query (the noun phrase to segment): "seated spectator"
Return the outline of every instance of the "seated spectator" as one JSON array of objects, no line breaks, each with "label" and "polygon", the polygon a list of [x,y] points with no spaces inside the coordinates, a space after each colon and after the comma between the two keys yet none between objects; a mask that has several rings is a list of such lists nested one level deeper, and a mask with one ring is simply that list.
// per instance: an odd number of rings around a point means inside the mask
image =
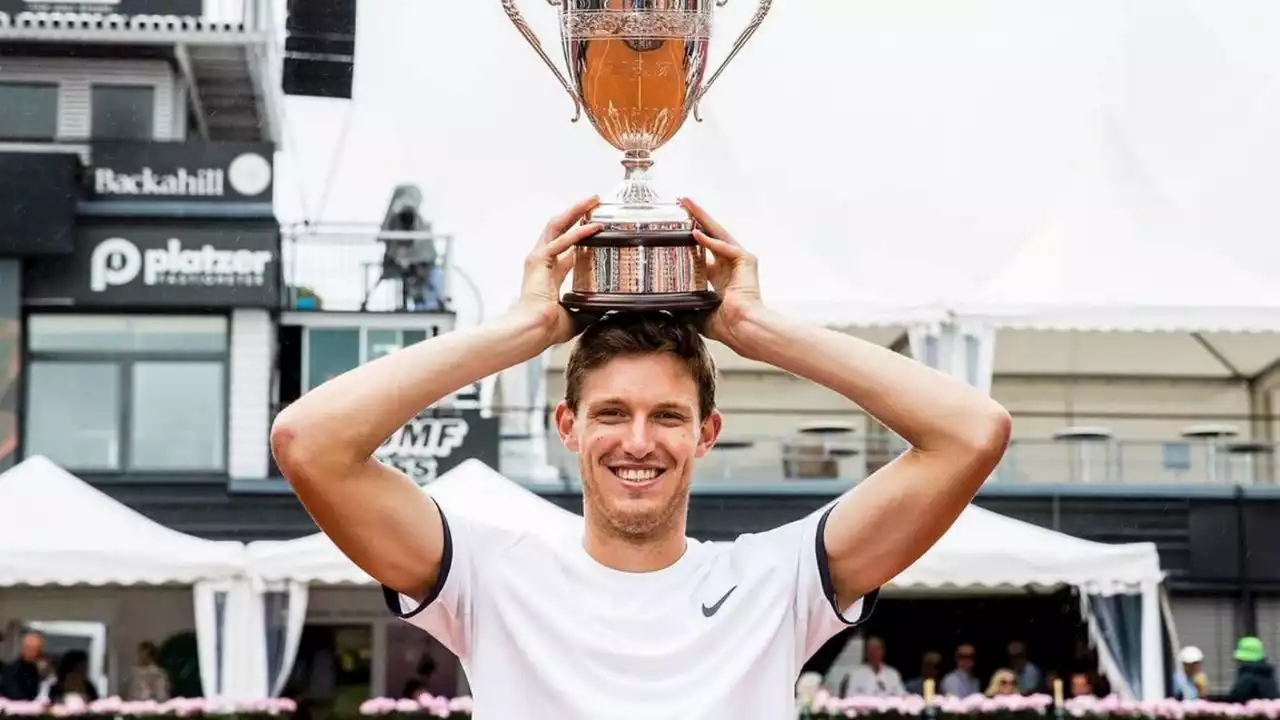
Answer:
[{"label": "seated spectator", "polygon": [[955,650],[955,669],[945,675],[942,681],[941,688],[942,694],[958,697],[966,697],[981,693],[981,686],[974,673],[976,650],[971,644],[962,644]]},{"label": "seated spectator", "polygon": [[923,695],[926,681],[931,680],[935,681],[935,691],[937,691],[936,685],[940,678],[941,654],[931,650],[922,655],[920,675],[907,682],[905,687],[908,694]]},{"label": "seated spectator", "polygon": [[168,700],[170,695],[169,679],[165,672],[157,663],[158,649],[154,643],[146,641],[138,645],[136,661],[131,673],[129,692],[129,699],[137,701],[150,700],[161,702]]},{"label": "seated spectator", "polygon": [[835,694],[842,697],[873,696],[877,697],[898,696],[907,694],[900,674],[897,670],[885,663],[885,648],[883,640],[874,636],[867,638],[864,650],[865,662],[853,667],[844,678],[835,678],[839,692]]},{"label": "seated spectator", "polygon": [[1044,678],[1041,669],[1033,662],[1029,661],[1027,648],[1024,642],[1016,640],[1008,643],[1007,650],[1009,669],[1013,671],[1016,677],[1018,690],[1020,694],[1030,694],[1042,691],[1044,687]]},{"label": "seated spectator", "polygon": [[1092,679],[1088,673],[1081,672],[1077,672],[1072,674],[1070,682],[1070,697],[1091,697],[1095,696],[1094,686]]},{"label": "seated spectator", "polygon": [[77,699],[86,704],[98,700],[100,695],[89,677],[89,657],[84,651],[72,650],[65,653],[59,662],[56,675],[56,680],[49,693],[50,701],[56,703],[66,703]]},{"label": "seated spectator", "polygon": [[1017,682],[1017,677],[1013,671],[1008,669],[999,669],[992,675],[985,693],[986,697],[993,697],[1001,695],[1014,695],[1019,694]]}]

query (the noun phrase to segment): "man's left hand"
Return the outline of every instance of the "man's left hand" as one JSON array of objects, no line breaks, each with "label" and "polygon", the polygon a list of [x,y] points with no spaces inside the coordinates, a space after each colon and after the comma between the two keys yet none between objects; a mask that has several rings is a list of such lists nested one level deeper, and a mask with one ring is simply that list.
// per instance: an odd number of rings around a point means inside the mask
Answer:
[{"label": "man's left hand", "polygon": [[756,257],[744,250],[725,228],[718,223],[697,203],[684,197],[679,203],[688,210],[698,225],[693,234],[698,243],[710,253],[707,263],[708,281],[722,299],[721,305],[709,315],[703,324],[702,330],[710,338],[736,349],[739,345],[738,328],[751,313],[763,307],[758,278]]}]

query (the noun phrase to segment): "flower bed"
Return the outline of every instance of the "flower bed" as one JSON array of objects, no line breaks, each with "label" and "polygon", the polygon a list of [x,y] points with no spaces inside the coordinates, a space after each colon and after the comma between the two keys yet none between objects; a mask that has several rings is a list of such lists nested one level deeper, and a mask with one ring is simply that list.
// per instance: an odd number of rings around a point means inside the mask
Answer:
[{"label": "flower bed", "polygon": [[100,719],[115,718],[159,719],[213,717],[243,720],[280,720],[296,711],[296,703],[287,699],[268,699],[246,702],[235,702],[198,698],[177,698],[165,702],[145,701],[125,701],[114,696],[89,703],[74,701],[61,704],[52,704],[46,701],[13,701],[0,698],[0,718],[28,718],[39,717]]},{"label": "flower bed", "polygon": [[[936,696],[929,702],[918,696],[890,698],[834,698],[819,690],[808,707],[798,712],[798,717],[810,720],[834,720],[838,718],[861,718],[865,720],[901,720],[921,718],[932,720],[962,720],[981,717],[985,720],[1041,720],[1047,718],[1105,720],[1280,720],[1280,700],[1255,701],[1244,704],[1166,700],[1151,702],[1120,701],[1117,697],[1068,699],[1059,709],[1048,695],[953,698]],[[127,718],[166,720],[174,718],[221,718],[239,720],[280,720],[297,709],[292,700],[276,699],[236,703],[218,700],[176,699],[164,703],[123,701],[116,697],[94,702],[53,705],[46,702],[17,702],[0,699],[0,718],[84,718],[88,719]],[[473,702],[468,697],[444,698],[424,694],[417,700],[376,698],[365,701],[358,710],[362,716],[400,720],[425,720],[429,718],[470,719]]]},{"label": "flower bed", "polygon": [[1103,720],[1180,720],[1230,718],[1269,720],[1280,718],[1280,701],[1271,700],[1237,704],[1196,701],[1163,700],[1152,702],[1124,701],[1114,696],[1103,698],[1084,697],[1066,700],[1061,708],[1055,707],[1053,698],[1047,695],[985,697],[980,695],[963,698],[936,696],[928,703],[919,696],[888,698],[834,698],[819,690],[807,711],[807,716],[813,720],[854,717],[870,720],[896,720],[925,717],[947,720],[981,717],[997,720],[1034,720],[1047,717],[1080,718]]}]

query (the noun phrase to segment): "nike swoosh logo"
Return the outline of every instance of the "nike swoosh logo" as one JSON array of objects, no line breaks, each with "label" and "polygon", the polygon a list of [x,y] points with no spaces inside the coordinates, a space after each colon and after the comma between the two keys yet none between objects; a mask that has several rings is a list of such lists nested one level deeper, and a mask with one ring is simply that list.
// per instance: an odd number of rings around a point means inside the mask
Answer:
[{"label": "nike swoosh logo", "polygon": [[724,594],[714,605],[708,606],[704,604],[702,606],[702,612],[705,618],[710,618],[716,614],[727,600],[731,594],[735,591],[737,586],[736,585]]}]

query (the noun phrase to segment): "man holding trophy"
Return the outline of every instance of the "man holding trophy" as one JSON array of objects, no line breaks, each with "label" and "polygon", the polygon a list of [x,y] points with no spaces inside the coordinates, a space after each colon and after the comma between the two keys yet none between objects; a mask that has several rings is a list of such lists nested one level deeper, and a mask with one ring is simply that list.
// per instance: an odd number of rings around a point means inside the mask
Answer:
[{"label": "man holding trophy", "polygon": [[[384,356],[319,386],[282,412],[272,430],[272,448],[279,465],[315,521],[349,558],[383,585],[390,611],[430,633],[460,658],[473,690],[476,718],[690,719],[790,717],[794,712],[794,684],[802,664],[832,636],[870,615],[879,588],[921,556],[951,526],[1004,453],[1011,421],[1002,407],[972,388],[896,353],[843,334],[790,321],[768,308],[761,298],[755,259],[695,202],[662,203],[648,184],[648,144],[672,136],[706,90],[701,80],[712,7],[728,0],[561,0],[562,35],[573,82],[561,80],[597,129],[626,152],[624,185],[611,198],[583,200],[550,221],[526,261],[520,300],[503,316]],[[715,371],[703,334],[739,353],[839,392],[908,441],[912,448],[821,511],[781,528],[714,545],[685,535],[694,464],[713,449],[723,421],[715,406]],[[501,525],[444,511],[407,477],[372,458],[380,443],[428,406],[462,387],[537,356],[581,333],[566,369],[566,395],[554,412],[559,439],[579,458],[584,500],[582,529],[562,536]],[[509,0],[502,1],[521,32],[537,43]],[[574,292],[558,296],[571,272]]]}]

